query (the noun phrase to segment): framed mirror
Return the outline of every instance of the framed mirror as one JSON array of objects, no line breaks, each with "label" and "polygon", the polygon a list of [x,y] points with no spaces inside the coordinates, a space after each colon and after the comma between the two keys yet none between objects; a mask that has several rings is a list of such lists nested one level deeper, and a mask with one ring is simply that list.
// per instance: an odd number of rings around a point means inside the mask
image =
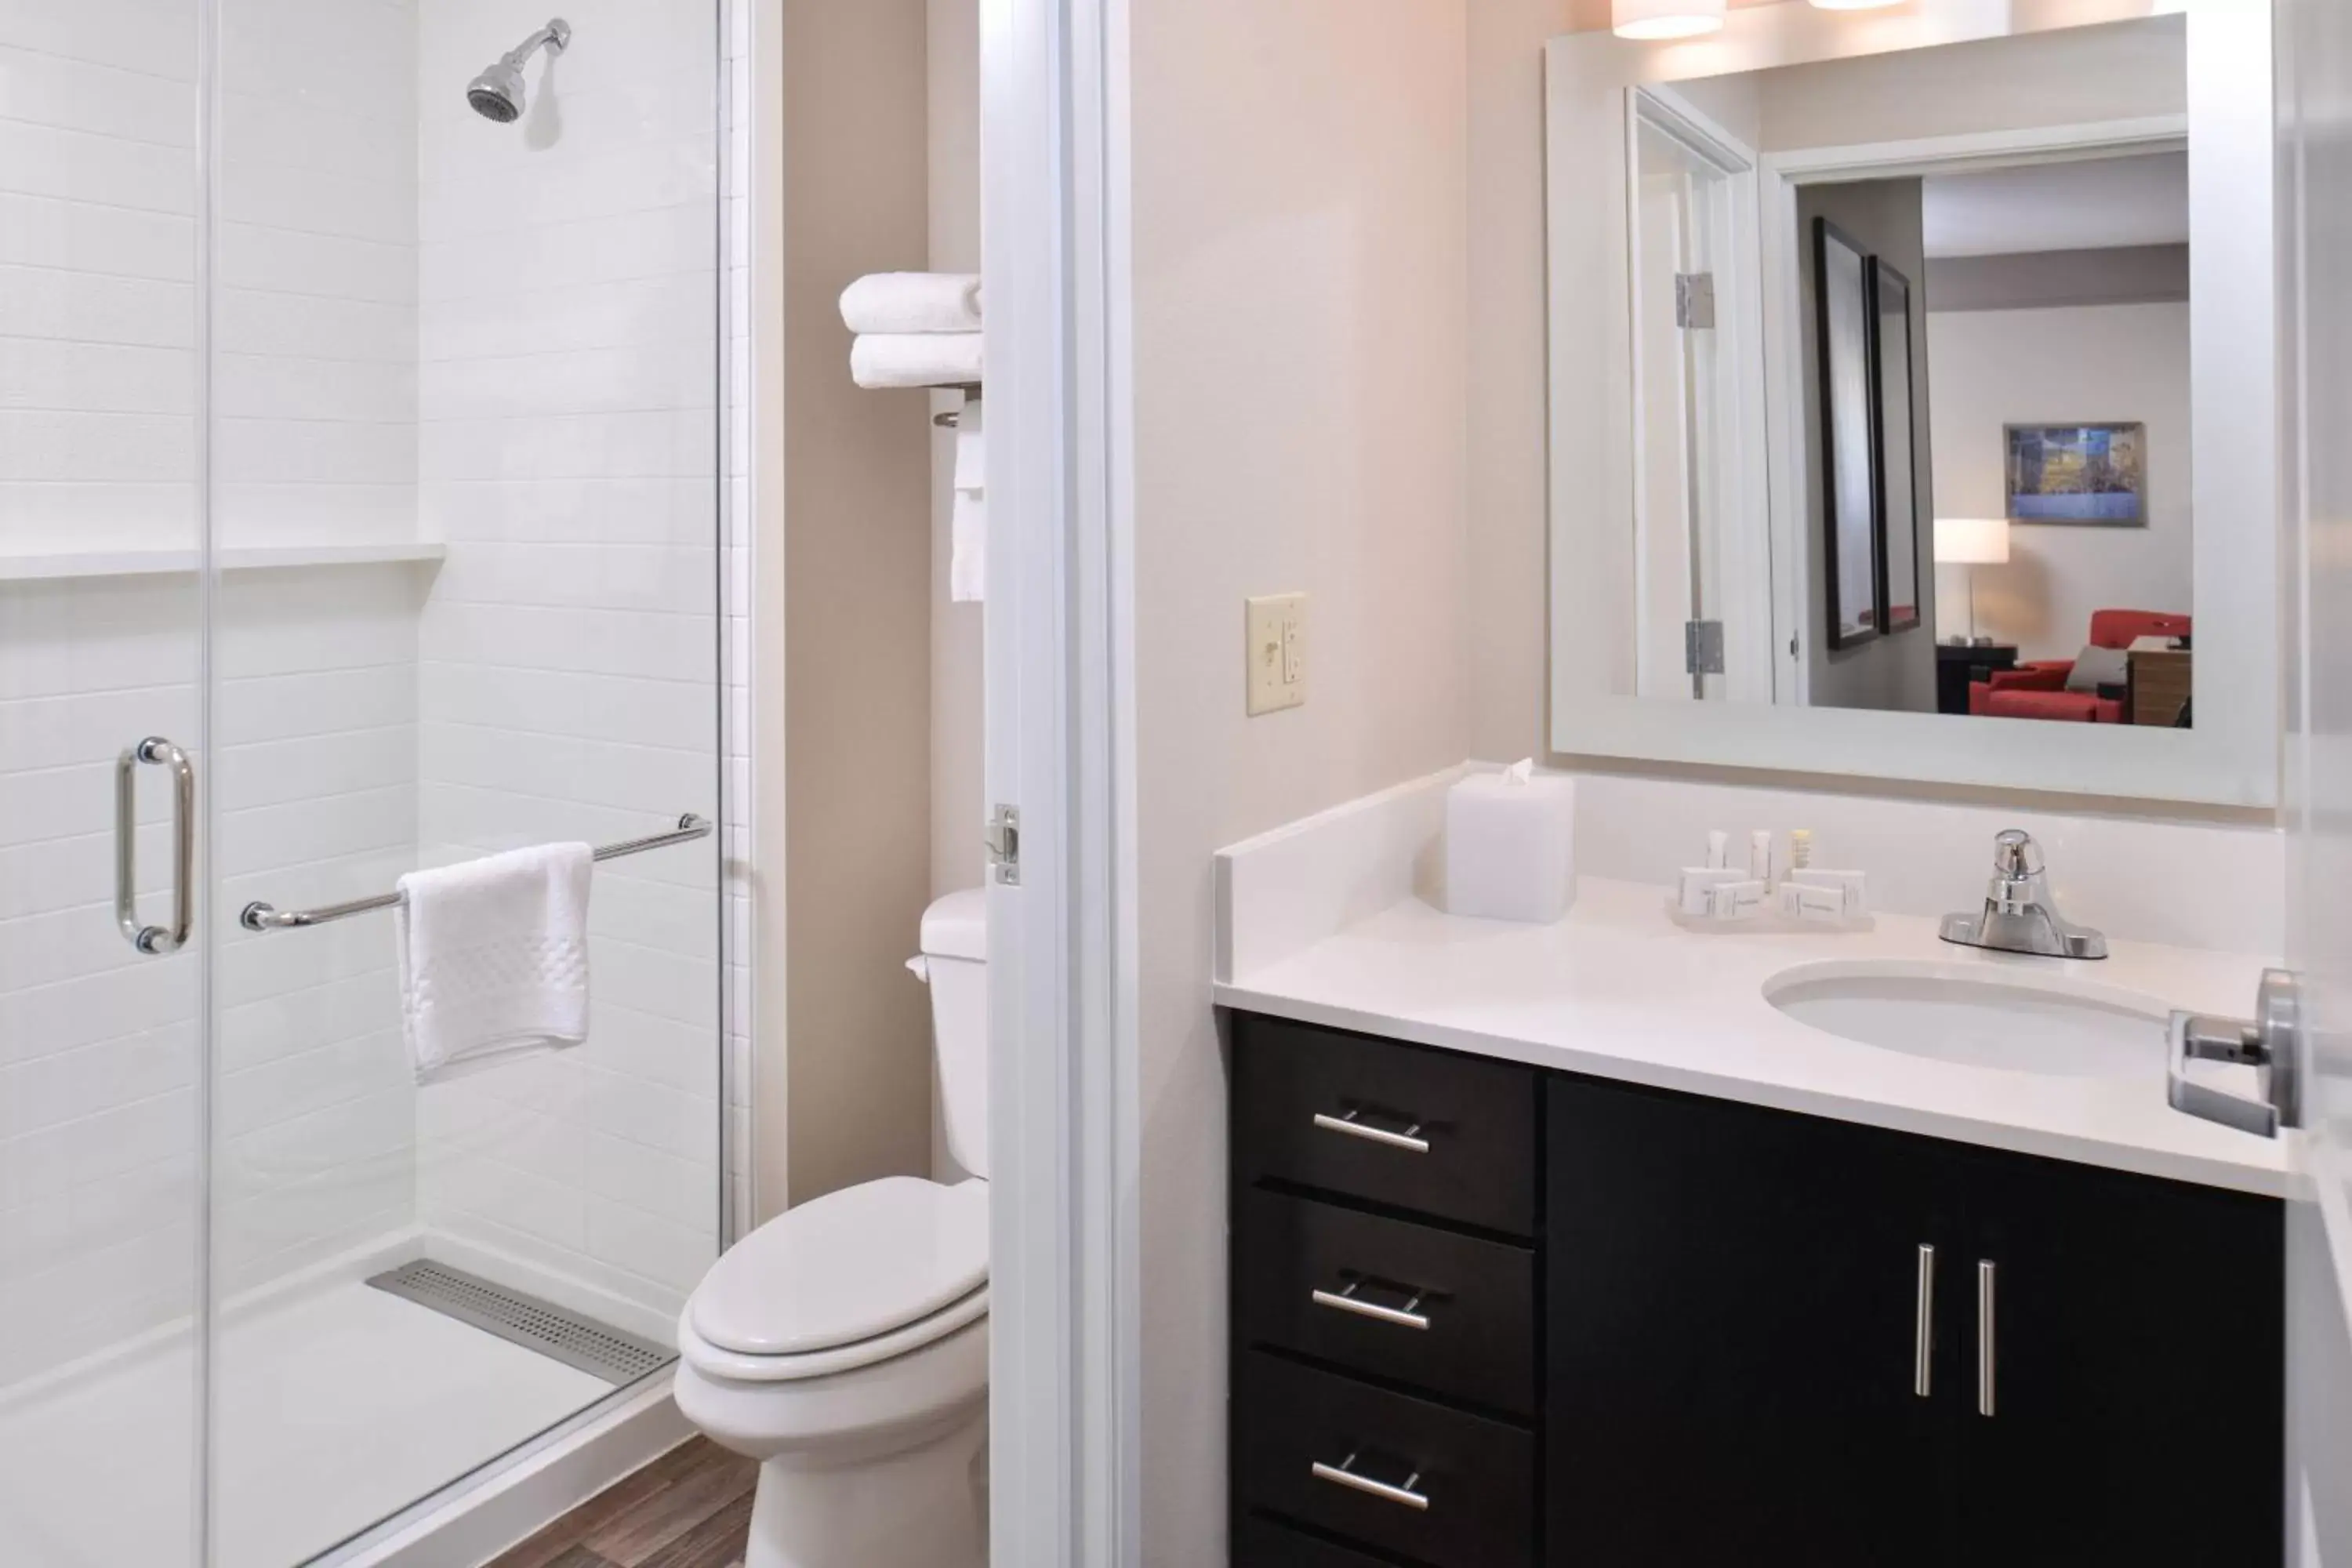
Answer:
[{"label": "framed mirror", "polygon": [[1656,45],[1586,33],[1553,40],[1547,53],[1550,512],[1550,743],[1558,752],[2259,806],[2276,802],[2278,637],[2269,8],[2265,0],[1921,0],[1863,18],[1790,3],[1739,8],[1710,39]]}]

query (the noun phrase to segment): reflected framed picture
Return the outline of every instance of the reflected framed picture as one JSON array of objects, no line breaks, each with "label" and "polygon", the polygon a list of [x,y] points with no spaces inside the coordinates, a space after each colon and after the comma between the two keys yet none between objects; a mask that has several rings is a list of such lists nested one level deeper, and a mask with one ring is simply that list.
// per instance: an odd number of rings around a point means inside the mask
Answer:
[{"label": "reflected framed picture", "polygon": [[1871,259],[1858,244],[1824,217],[1814,219],[1815,299],[1819,359],[1820,425],[1823,445],[1822,541],[1828,646],[1832,650],[1851,647],[1879,636],[1878,467],[1874,438],[1878,421],[1874,405]]},{"label": "reflected framed picture", "polygon": [[2137,422],[2071,425],[2008,425],[2004,426],[2006,489],[2009,518],[2013,523],[2122,527],[2147,527],[2145,427]]},{"label": "reflected framed picture", "polygon": [[1879,573],[1878,625],[1888,636],[1919,626],[1922,620],[1918,583],[1918,481],[1914,439],[1915,426],[1911,286],[1905,275],[1881,259],[1874,258],[1872,296],[1874,314],[1874,402],[1878,423],[1876,451],[1879,469]]}]

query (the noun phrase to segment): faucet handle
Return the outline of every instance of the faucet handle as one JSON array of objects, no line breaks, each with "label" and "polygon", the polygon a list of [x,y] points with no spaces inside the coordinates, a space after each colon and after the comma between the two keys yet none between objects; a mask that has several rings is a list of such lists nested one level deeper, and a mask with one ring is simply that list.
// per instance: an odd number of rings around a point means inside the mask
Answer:
[{"label": "faucet handle", "polygon": [[2044,869],[2044,861],[2039,847],[2029,833],[2021,829],[2007,829],[1996,836],[1994,868],[1997,875],[2009,879],[2024,879],[2041,875]]}]

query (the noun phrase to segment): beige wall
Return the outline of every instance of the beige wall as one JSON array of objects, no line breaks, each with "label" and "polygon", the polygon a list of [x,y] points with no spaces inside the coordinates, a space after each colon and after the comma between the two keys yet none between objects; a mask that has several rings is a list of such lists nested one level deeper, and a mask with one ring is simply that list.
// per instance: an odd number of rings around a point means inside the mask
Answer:
[{"label": "beige wall", "polygon": [[[980,885],[982,868],[980,837],[982,815],[982,605],[953,603],[949,597],[950,526],[954,437],[951,432],[934,431],[930,603],[931,787],[930,879],[934,895]],[[929,265],[937,271],[981,271],[979,0],[929,0]],[[943,410],[961,406],[960,395],[942,393],[934,405]]]},{"label": "beige wall", "polygon": [[[1200,1568],[1224,1561],[1225,1072],[1211,1008],[1212,851],[1223,843],[1459,758],[1465,747],[1460,652],[1467,604],[1465,586],[1465,0],[1134,0],[1132,10],[1135,371],[1141,1057],[1144,1561],[1157,1568]],[[1242,638],[1244,595],[1294,590],[1309,594],[1307,706],[1255,720],[1244,718]]]},{"label": "beige wall", "polygon": [[927,994],[904,968],[930,889],[930,443],[927,394],[857,390],[847,376],[848,336],[836,310],[839,291],[861,273],[919,267],[928,250],[927,0],[784,0],[784,561],[787,990],[784,1037],[760,1042],[772,1074],[780,1050],[788,1082],[785,1152],[793,1203],[876,1175],[928,1171],[930,1067]]},{"label": "beige wall", "polygon": [[1548,752],[1543,728],[1547,692],[1547,515],[1543,44],[1553,36],[1607,22],[1604,5],[1597,23],[1572,0],[1480,0],[1467,7],[1468,103],[1467,199],[1470,268],[1468,333],[1468,589],[1478,608],[1465,625],[1470,755],[1505,760]]},{"label": "beige wall", "polygon": [[[1929,314],[1937,495],[1950,516],[1999,517],[2006,511],[2004,424],[2098,419],[2146,424],[2147,526],[2134,528],[2018,524],[2010,530],[2011,557],[2007,565],[1937,569],[1940,611],[1954,630],[1967,626],[1969,573],[1975,571],[1978,630],[2019,647],[2021,659],[2073,658],[2088,639],[2090,614],[2108,606],[2193,614],[2189,304],[2173,302],[2049,310],[1992,310]],[[2099,409],[2095,416],[2057,411]]]}]

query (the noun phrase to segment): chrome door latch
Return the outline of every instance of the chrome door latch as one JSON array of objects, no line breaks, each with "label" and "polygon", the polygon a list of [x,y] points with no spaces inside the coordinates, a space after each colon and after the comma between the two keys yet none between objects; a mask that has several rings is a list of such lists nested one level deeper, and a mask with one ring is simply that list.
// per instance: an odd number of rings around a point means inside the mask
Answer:
[{"label": "chrome door latch", "polygon": [[[2280,1128],[2303,1125],[2300,1077],[2298,1072],[2299,984],[2291,971],[2268,969],[2260,984],[2255,1018],[2242,1020],[2173,1012],[2168,1026],[2168,1099],[2173,1109],[2258,1136],[2275,1137]],[[2255,1068],[2258,1098],[2249,1098],[2188,1079],[2186,1068],[2190,1061],[2208,1061]]]},{"label": "chrome door latch", "polygon": [[1002,885],[1018,885],[1020,881],[1020,817],[1017,806],[999,804],[993,809],[986,826],[984,838],[988,861],[993,880]]}]

